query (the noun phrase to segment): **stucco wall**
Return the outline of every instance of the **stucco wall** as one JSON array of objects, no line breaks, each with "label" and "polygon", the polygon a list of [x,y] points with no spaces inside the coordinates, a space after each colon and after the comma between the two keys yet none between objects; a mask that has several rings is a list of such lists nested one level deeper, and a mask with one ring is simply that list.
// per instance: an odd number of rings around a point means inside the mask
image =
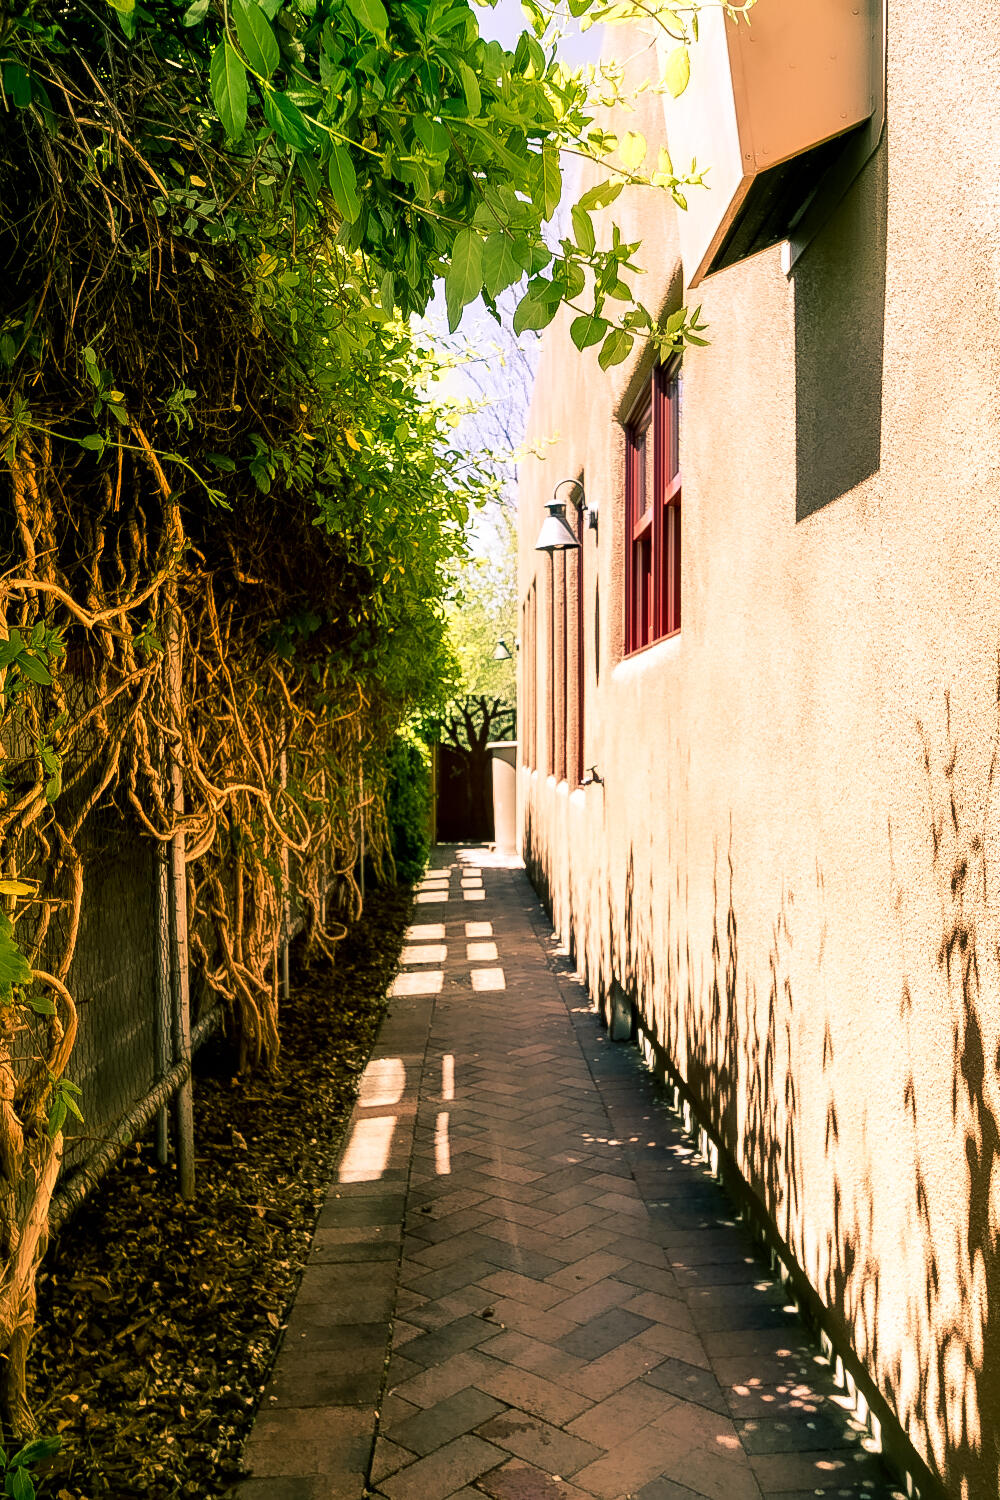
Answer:
[{"label": "stucco wall", "polygon": [[[716,1125],[824,1302],[838,1312],[853,1344],[919,1451],[953,1494],[995,1498],[1000,1478],[1000,804],[1000,335],[1000,12],[947,0],[937,7],[890,5],[888,129],[883,144],[840,210],[787,279],[776,249],[721,274],[699,289],[712,343],[684,357],[683,628],[678,636],[623,660],[623,433],[619,421],[644,376],[638,358],[604,377],[592,353],[578,357],[561,320],[547,333],[532,412],[531,438],[559,440],[523,466],[520,595],[538,574],[538,765],[519,769],[523,850],[597,994],[616,977],[632,995]],[[554,482],[582,470],[601,525],[586,536],[586,761],[605,781],[581,790],[547,776],[547,558],[532,548]],[[644,240],[648,302],[680,298],[673,208],[635,193],[616,204],[618,222]],[[646,98],[637,125],[653,138],[660,129],[659,100]],[[594,650],[595,594],[599,589],[600,653]]]}]

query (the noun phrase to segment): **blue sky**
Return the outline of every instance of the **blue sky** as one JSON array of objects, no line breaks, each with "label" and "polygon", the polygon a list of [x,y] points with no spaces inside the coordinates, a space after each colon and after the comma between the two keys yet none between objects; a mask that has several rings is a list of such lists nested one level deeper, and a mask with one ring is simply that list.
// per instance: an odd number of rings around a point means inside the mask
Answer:
[{"label": "blue sky", "polygon": [[[512,49],[520,33],[527,25],[518,0],[499,0],[495,7],[482,6],[478,11],[480,30],[482,35],[502,42],[507,48]],[[598,59],[602,27],[595,27],[582,34],[573,20],[567,15],[566,27],[567,37],[562,49],[562,54],[568,64],[575,67],[587,62],[594,62]]]},{"label": "blue sky", "polygon": [[[526,411],[521,383],[524,375],[524,363],[511,358],[512,332],[500,329],[479,302],[466,310],[458,337],[477,353],[475,380],[461,366],[445,378],[438,390],[456,400],[489,398],[493,392],[499,407],[494,417],[468,418],[464,430],[466,439],[475,444],[477,427],[487,448],[498,444],[497,427],[516,428]],[[481,35],[498,41],[511,50],[527,24],[518,0],[499,0],[495,7],[476,6]],[[571,67],[598,60],[603,27],[596,27],[582,33],[567,14],[566,39],[560,53]],[[429,318],[443,332],[446,326],[443,289],[439,289],[429,309]],[[490,550],[491,526],[481,523],[477,528],[477,549]],[[518,379],[510,378],[516,365]]]}]

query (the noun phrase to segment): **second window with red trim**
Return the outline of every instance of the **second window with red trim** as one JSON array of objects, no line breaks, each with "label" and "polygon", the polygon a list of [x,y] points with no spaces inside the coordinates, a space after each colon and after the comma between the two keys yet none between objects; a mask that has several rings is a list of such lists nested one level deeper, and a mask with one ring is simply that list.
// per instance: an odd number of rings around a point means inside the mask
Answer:
[{"label": "second window with red trim", "polygon": [[681,480],[679,464],[679,426],[681,395],[680,361],[658,367],[633,408],[626,425],[626,598],[625,651],[634,652],[681,629]]}]

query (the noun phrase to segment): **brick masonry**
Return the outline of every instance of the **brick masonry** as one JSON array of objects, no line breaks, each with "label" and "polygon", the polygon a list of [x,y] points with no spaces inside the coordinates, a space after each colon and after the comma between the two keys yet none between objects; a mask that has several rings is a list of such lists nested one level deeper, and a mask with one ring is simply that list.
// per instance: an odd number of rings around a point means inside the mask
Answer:
[{"label": "brick masonry", "polygon": [[894,1496],[897,1492],[803,1327],[766,1272],[720,1189],[704,1172],[632,1048],[610,1044],[577,981],[556,961],[551,933],[525,875],[484,850],[440,848],[420,887],[390,1009],[365,1077],[278,1362],[244,1456],[251,1477],[234,1492],[242,1500],[440,1500],[489,1496],[497,1500],[788,1500]]}]

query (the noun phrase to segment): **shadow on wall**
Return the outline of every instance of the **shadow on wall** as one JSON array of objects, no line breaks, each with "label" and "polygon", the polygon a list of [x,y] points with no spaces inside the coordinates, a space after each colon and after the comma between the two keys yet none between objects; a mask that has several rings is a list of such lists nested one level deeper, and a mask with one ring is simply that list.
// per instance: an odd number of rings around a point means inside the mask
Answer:
[{"label": "shadow on wall", "polygon": [[[792,972],[803,969],[803,954],[796,955],[796,908],[788,889],[783,889],[769,944],[766,1001],[741,963],[732,831],[725,854],[716,847],[710,960],[699,974],[696,936],[683,921],[681,891],[658,892],[651,858],[646,881],[638,882],[633,848],[626,857],[623,901],[616,901],[615,883],[608,878],[602,905],[608,918],[601,937],[601,985],[620,983],[676,1067],[799,1263],[806,1264],[802,1228],[805,1213],[815,1225],[827,1217],[825,1278],[817,1289],[844,1337],[867,1366],[905,1429],[949,1494],[992,1500],[1000,1490],[1000,1068],[1000,1055],[986,1057],[982,1018],[1000,1006],[1000,906],[990,883],[989,855],[999,849],[1000,809],[992,806],[1000,769],[1000,668],[992,759],[978,786],[972,769],[963,770],[946,697],[942,746],[935,750],[922,728],[932,861],[927,874],[940,900],[942,924],[936,953],[913,955],[913,968],[937,970],[953,1019],[953,1053],[941,1062],[953,1082],[953,1135],[947,1142],[919,1132],[920,1112],[912,1070],[904,1094],[913,1127],[913,1233],[920,1237],[924,1271],[910,1289],[904,1348],[915,1357],[917,1374],[881,1340],[884,1282],[896,1282],[898,1267],[880,1262],[870,1158],[846,1161],[840,1135],[838,1074],[830,1019],[823,1025],[821,1068],[826,1085],[825,1150],[831,1169],[829,1201],[807,1201],[798,1139],[801,1129],[799,1079],[814,1073],[798,1039]],[[955,1178],[967,1193],[960,1244],[945,1219],[936,1217],[925,1185],[921,1153],[948,1149],[953,1140]],[[911,1029],[911,985],[904,984],[895,1042],[906,1058],[920,1053],[921,1037]],[[815,968],[820,969],[826,942],[824,875],[817,863],[815,897],[820,916]],[[655,915],[665,901],[666,931],[656,939]],[[899,906],[924,894],[899,890],[893,894]],[[948,1287],[957,1280],[958,1306]]]},{"label": "shadow on wall", "polygon": [[[982,1025],[1000,1006],[1000,926],[994,873],[1000,827],[996,797],[1000,760],[1000,660],[988,767],[977,770],[953,731],[950,695],[945,695],[942,728],[933,734],[920,724],[930,830],[931,872],[941,909],[940,943],[934,959],[941,983],[941,1000],[951,1017],[953,1082],[951,1109],[955,1140],[964,1139],[966,1210],[964,1228],[953,1250],[945,1228],[937,1224],[925,1181],[921,1151],[940,1148],[923,1113],[912,1071],[907,1079],[904,1097],[912,1125],[915,1168],[913,1222],[923,1246],[924,1278],[910,1290],[907,1332],[917,1359],[917,1384],[897,1362],[888,1371],[889,1384],[905,1419],[934,1456],[936,1468],[951,1493],[991,1499],[1000,1491],[1000,1138],[1000,1054],[986,1056]],[[912,1031],[913,999],[904,946],[904,982],[899,1006],[904,1035]],[[894,896],[900,908],[905,895],[897,880]],[[958,1264],[942,1268],[942,1252]]]},{"label": "shadow on wall", "polygon": [[881,456],[883,354],[886,266],[888,143],[885,138],[831,219],[802,256],[794,270],[796,385],[796,520],[805,519],[880,470]]}]

